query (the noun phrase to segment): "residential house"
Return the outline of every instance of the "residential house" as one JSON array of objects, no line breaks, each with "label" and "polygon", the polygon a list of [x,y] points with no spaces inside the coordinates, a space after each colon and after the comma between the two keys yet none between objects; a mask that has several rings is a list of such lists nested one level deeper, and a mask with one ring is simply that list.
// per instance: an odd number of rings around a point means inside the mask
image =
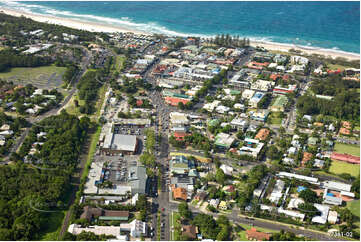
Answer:
[{"label": "residential house", "polygon": [[181,232],[182,230],[182,235],[186,237],[194,240],[197,239],[198,229],[198,227],[193,225],[182,225]]},{"label": "residential house", "polygon": [[228,208],[228,203],[226,201],[222,201],[220,202],[218,207],[222,210],[227,210]]},{"label": "residential house", "polygon": [[336,224],[338,221],[338,213],[335,211],[329,211],[328,218],[328,222],[331,224]]},{"label": "residential house", "polygon": [[256,133],[255,139],[261,140],[263,141],[267,139],[269,135],[270,131],[269,129],[263,128],[262,129],[261,128],[257,134]]},{"label": "residential house", "polygon": [[215,207],[213,208],[218,208],[218,206],[220,202],[220,200],[218,199],[212,199],[209,201],[209,205]]},{"label": "residential house", "polygon": [[252,227],[250,230],[246,230],[246,238],[249,240],[254,240],[259,241],[270,240],[271,236],[271,234],[263,232],[258,232],[256,228]]}]

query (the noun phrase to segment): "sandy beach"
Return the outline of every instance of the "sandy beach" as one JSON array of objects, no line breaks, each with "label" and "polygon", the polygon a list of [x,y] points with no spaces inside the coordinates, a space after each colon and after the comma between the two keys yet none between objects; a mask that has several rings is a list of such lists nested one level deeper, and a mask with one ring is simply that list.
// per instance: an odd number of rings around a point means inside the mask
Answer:
[{"label": "sandy beach", "polygon": [[94,32],[106,32],[110,33],[119,32],[130,32],[138,34],[149,34],[147,33],[136,30],[132,30],[120,27],[102,23],[97,23],[70,19],[53,16],[36,14],[20,11],[9,9],[4,8],[0,7],[0,11],[6,14],[18,17],[23,16],[32,19],[36,21],[41,22],[52,24],[62,25],[68,27],[78,29]]},{"label": "sandy beach", "polygon": [[[0,7],[0,11],[6,14],[18,17],[23,16],[30,18],[36,21],[48,23],[61,25],[77,29],[85,30],[93,32],[107,32],[111,33],[118,32],[132,32],[138,34],[151,34],[141,31],[132,29],[128,29],[121,27],[104,23],[98,23],[64,18],[53,16],[36,14],[10,9]],[[258,46],[266,48],[264,49],[286,52],[291,48],[299,50],[308,55],[316,54],[334,58],[341,57],[351,60],[360,60],[360,54],[353,53],[329,49],[325,49],[314,47],[305,47],[297,46],[290,44],[285,44],[270,42],[264,42],[251,40],[251,46]]]},{"label": "sandy beach", "polygon": [[341,57],[351,60],[358,60],[360,59],[360,55],[355,53],[340,51],[329,49],[325,49],[314,47],[307,47],[297,46],[290,44],[283,44],[279,43],[267,42],[254,41],[250,41],[251,46],[255,46],[253,47],[259,46],[269,50],[273,50],[277,51],[288,52],[288,50],[292,48],[293,49],[302,51],[304,54],[309,55],[315,54],[320,55],[322,55],[326,57],[330,57],[334,58]]}]

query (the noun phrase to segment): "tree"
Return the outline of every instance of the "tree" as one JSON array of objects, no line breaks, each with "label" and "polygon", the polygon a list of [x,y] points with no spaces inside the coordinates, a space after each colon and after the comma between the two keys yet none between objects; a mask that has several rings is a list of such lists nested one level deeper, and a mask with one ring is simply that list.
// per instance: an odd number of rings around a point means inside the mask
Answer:
[{"label": "tree", "polygon": [[317,203],[319,199],[318,200],[317,193],[313,191],[312,190],[307,188],[307,189],[304,190],[299,193],[299,197],[303,199],[307,203]]},{"label": "tree", "polygon": [[360,178],[359,176],[353,181],[351,190],[355,193],[356,198],[359,198],[360,196]]},{"label": "tree", "polygon": [[224,184],[226,177],[222,169],[217,169],[216,174],[216,181],[221,184],[224,185]]},{"label": "tree", "polygon": [[306,214],[306,216],[310,219],[315,216],[319,215],[320,214],[320,210],[319,212],[318,210],[313,204],[309,203],[303,203],[298,205],[299,210]]},{"label": "tree", "polygon": [[181,202],[178,206],[178,212],[180,213],[181,217],[185,218],[186,219],[191,219],[192,215],[192,212],[189,210],[188,205],[186,202]]},{"label": "tree", "polygon": [[185,108],[185,106],[183,102],[178,102],[178,108],[182,110],[186,109]]},{"label": "tree", "polygon": [[280,160],[282,158],[282,154],[277,148],[275,145],[272,145],[268,147],[266,154],[267,158],[271,159],[272,160]]}]

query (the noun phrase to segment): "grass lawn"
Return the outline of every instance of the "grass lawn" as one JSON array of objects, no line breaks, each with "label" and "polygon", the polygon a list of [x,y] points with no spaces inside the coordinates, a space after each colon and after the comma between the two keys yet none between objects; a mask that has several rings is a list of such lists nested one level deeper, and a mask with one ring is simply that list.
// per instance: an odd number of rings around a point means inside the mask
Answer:
[{"label": "grass lawn", "polygon": [[347,203],[347,207],[355,216],[360,217],[360,200],[356,200],[348,202]]},{"label": "grass lawn", "polygon": [[125,57],[123,56],[118,55],[116,56],[115,65],[115,69],[116,71],[120,71],[123,67],[124,61],[125,61]]},{"label": "grass lawn", "polygon": [[252,226],[245,224],[239,224],[244,230],[238,233],[239,237],[240,237],[239,240],[242,241],[249,241],[246,237],[246,230],[248,230],[252,228],[253,227],[257,229],[257,231],[261,232],[265,232],[272,233],[278,232],[279,231],[273,230]]},{"label": "grass lawn", "polygon": [[63,220],[65,217],[66,211],[58,211],[60,212],[50,213],[49,213],[47,217],[48,227],[46,230],[42,231],[43,233],[42,237],[41,235],[41,240],[44,241],[54,241],[58,240],[58,236],[60,231],[62,227]]},{"label": "grass lawn", "polygon": [[15,83],[25,85],[29,83],[42,88],[50,88],[59,87],[63,84],[62,79],[62,75],[66,69],[65,67],[58,67],[54,65],[49,66],[35,67],[34,68],[26,67],[12,68],[7,72],[0,73],[0,79],[6,79],[10,81],[14,81]]},{"label": "grass lawn", "polygon": [[199,203],[198,202],[197,200],[192,200],[191,204],[195,206]]},{"label": "grass lawn", "polygon": [[334,150],[337,152],[342,153],[344,153],[356,156],[360,156],[360,148],[359,146],[346,144],[340,143],[336,143],[335,146]]},{"label": "grass lawn", "polygon": [[359,234],[360,230],[360,219],[359,221],[360,215],[360,200],[355,200],[353,201],[347,202],[347,208],[356,216],[358,217],[357,222],[354,222],[354,224],[357,228],[353,229],[356,230]]},{"label": "grass lawn", "polygon": [[[80,100],[77,94],[74,94],[74,95],[69,102],[69,104],[66,108],[66,111],[70,114],[72,114],[78,116],[78,117],[81,116],[86,115],[81,113],[80,114],[79,108],[84,105],[85,101],[84,100]],[[105,95],[107,89],[107,85],[103,85],[98,91],[98,96],[97,101],[95,105],[96,111],[95,113],[89,116],[93,121],[95,121],[99,118],[102,105],[104,101]],[[78,107],[76,107],[74,101],[77,100],[78,100]]]},{"label": "grass lawn", "polygon": [[327,63],[328,69],[335,70],[339,69],[342,70],[349,68],[350,68],[349,66],[345,66],[337,64],[335,64]]},{"label": "grass lawn", "polygon": [[[70,114],[75,115],[79,117],[80,116],[84,114],[80,113],[79,108],[80,106],[84,105],[85,101],[84,100],[80,100],[76,93],[74,94],[72,98],[71,98],[67,107],[66,106],[66,111]],[[77,100],[79,105],[77,108],[75,105],[75,100]]]},{"label": "grass lawn", "polygon": [[172,240],[177,241],[181,240],[180,239],[181,234],[180,230],[181,232],[181,226],[179,222],[180,216],[181,215],[177,212],[173,212],[172,215],[172,223],[173,229],[174,227],[172,234],[173,234],[172,238],[173,236]]},{"label": "grass lawn", "polygon": [[338,174],[347,173],[355,177],[359,176],[360,172],[360,165],[356,164],[352,164],[344,162],[332,160],[331,165],[329,170],[331,173]]},{"label": "grass lawn", "polygon": [[276,125],[280,125],[282,121],[283,117],[282,118],[283,113],[281,112],[271,112],[267,119],[267,123]]}]

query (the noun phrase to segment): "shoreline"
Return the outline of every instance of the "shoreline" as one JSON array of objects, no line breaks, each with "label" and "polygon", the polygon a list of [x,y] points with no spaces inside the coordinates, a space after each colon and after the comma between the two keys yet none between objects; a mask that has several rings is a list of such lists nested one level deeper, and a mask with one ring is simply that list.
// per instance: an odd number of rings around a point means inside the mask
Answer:
[{"label": "shoreline", "polygon": [[108,24],[91,22],[88,21],[78,20],[53,16],[42,14],[32,13],[0,7],[0,12],[9,15],[17,17],[23,16],[39,22],[52,24],[61,25],[72,28],[82,30],[93,32],[106,32],[110,33],[119,32],[124,32],[122,33],[131,32],[137,34],[149,35],[149,33],[117,26],[112,25]]},{"label": "shoreline", "polygon": [[[106,32],[110,33],[119,32],[125,33],[130,32],[137,34],[150,35],[153,33],[149,33],[138,30],[130,29],[109,24],[102,23],[98,23],[87,21],[65,18],[54,16],[26,12],[18,10],[11,9],[0,7],[0,11],[5,14],[11,15],[17,17],[23,16],[34,20],[40,22],[52,24],[62,25],[68,27],[82,30],[86,30],[92,32]],[[360,60],[360,54],[338,50],[327,49],[318,47],[296,46],[294,44],[280,43],[254,40],[250,39],[250,45],[254,47],[257,46],[263,47],[268,50],[287,52],[290,48],[302,51],[302,54],[307,55],[317,54],[318,55],[322,55],[326,57],[336,58],[340,57],[345,58],[349,60]]]}]

